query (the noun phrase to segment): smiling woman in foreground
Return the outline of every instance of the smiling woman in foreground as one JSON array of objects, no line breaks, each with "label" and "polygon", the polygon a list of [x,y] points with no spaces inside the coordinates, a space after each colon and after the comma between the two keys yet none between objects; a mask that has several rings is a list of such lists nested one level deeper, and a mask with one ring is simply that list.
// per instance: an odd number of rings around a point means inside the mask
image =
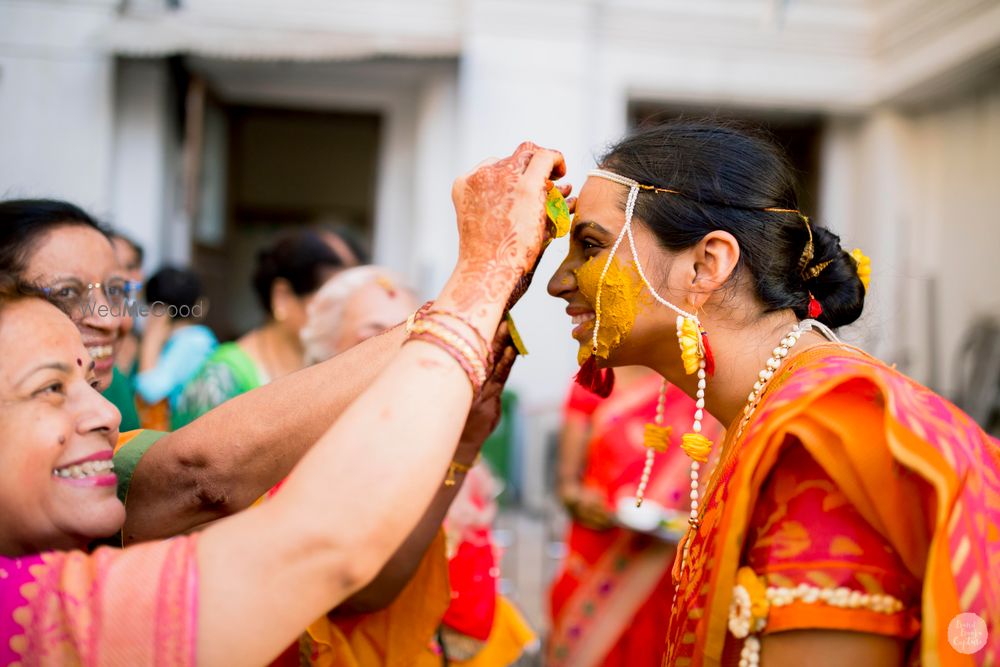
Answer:
[{"label": "smiling woman in foreground", "polygon": [[418,522],[443,481],[475,392],[513,358],[509,347],[492,366],[480,341],[492,339],[512,291],[535,263],[545,237],[544,197],[548,180],[563,175],[562,156],[525,143],[511,157],[484,165],[456,182],[454,192],[460,236],[459,264],[430,312],[417,319],[410,340],[293,470],[281,491],[268,502],[211,525],[198,534],[140,545],[123,551],[101,547],[90,555],[83,550],[92,539],[113,533],[125,519],[105,463],[118,437],[118,412],[95,391],[97,379],[76,327],[62,312],[39,297],[22,295],[7,277],[0,301],[0,426],[0,592],[0,660],[30,664],[260,665],[273,657],[307,625],[369,581]]}]

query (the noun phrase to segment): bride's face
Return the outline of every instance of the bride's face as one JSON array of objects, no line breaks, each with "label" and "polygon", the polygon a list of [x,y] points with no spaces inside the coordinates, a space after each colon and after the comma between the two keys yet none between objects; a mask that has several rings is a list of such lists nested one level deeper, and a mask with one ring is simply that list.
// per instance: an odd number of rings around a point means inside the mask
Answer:
[{"label": "bride's face", "polygon": [[[625,187],[602,178],[592,177],[586,181],[577,201],[567,256],[548,284],[549,293],[568,302],[566,310],[574,325],[571,335],[579,343],[578,360],[581,364],[593,352],[598,290],[600,293],[600,323],[596,343],[596,354],[600,366],[642,365],[662,367],[664,361],[657,357],[667,352],[676,359],[675,314],[655,301],[640,277],[627,236],[622,239],[609,265],[607,259],[625,223],[622,203],[626,194]],[[659,247],[654,235],[634,217],[631,227],[643,273],[661,296],[682,307],[686,296],[670,285],[682,282],[679,272],[673,271],[675,255]]]}]

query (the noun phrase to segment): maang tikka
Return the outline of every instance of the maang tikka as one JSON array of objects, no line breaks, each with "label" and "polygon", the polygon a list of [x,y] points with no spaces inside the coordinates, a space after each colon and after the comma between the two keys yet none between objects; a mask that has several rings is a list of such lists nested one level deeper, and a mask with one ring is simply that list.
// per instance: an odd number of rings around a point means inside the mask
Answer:
[{"label": "maang tikka", "polygon": [[[627,237],[634,265],[642,282],[656,301],[677,313],[677,337],[685,372],[689,375],[697,374],[696,402],[691,431],[683,435],[681,447],[691,459],[691,521],[697,521],[699,474],[701,465],[707,462],[713,443],[702,433],[707,377],[714,374],[714,362],[706,332],[696,314],[688,312],[660,296],[647,279],[638,256],[631,225],[639,191],[680,195],[678,191],[642,184],[632,179],[604,169],[590,170],[588,175],[605,179],[629,187],[629,192],[626,200],[624,225],[610,251],[598,282],[595,301],[595,321],[592,342],[592,354],[581,368],[576,380],[588,388],[595,386],[609,394],[614,381],[610,369],[603,371],[608,375],[600,376],[596,366],[597,338],[600,325],[600,308],[601,292],[607,272],[622,241]],[[647,449],[644,467],[636,494],[637,506],[641,506],[656,454],[667,450],[671,428],[663,426],[667,383],[664,379],[659,396],[654,423],[645,424],[644,444]]]}]

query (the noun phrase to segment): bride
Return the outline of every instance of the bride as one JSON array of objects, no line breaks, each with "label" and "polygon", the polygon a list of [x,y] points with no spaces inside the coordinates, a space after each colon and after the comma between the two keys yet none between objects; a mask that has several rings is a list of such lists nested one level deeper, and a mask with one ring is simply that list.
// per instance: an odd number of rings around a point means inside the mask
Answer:
[{"label": "bride", "polygon": [[[568,255],[548,285],[550,293],[567,301],[583,365],[578,380],[599,393],[610,390],[614,366],[645,365],[696,400],[682,446],[691,459],[689,528],[672,571],[677,588],[666,640],[666,665],[822,665],[985,664],[1000,656],[1000,447],[952,404],[865,353],[838,341],[833,330],[859,318],[871,276],[868,258],[842,248],[837,236],[814,223],[797,205],[794,175],[780,150],[766,139],[712,124],[680,123],[641,129],[612,148],[586,180],[576,204]],[[707,413],[729,427],[724,441],[713,443],[700,431]],[[664,442],[663,430],[656,422],[647,427],[647,445]],[[720,460],[710,477],[704,466],[711,456]],[[966,640],[954,641],[957,621]]]}]

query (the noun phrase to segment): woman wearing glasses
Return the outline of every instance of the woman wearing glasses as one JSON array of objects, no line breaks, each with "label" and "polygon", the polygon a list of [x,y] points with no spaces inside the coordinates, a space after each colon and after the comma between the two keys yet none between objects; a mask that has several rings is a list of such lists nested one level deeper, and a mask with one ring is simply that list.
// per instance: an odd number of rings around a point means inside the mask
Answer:
[{"label": "woman wearing glasses", "polygon": [[95,363],[95,373],[105,395],[122,413],[122,431],[139,428],[134,398],[126,378],[115,368],[115,355],[122,340],[132,328],[132,322],[124,309],[132,288],[118,264],[113,247],[94,219],[81,209],[69,203],[50,200],[21,200],[3,202],[0,236],[0,271],[9,272],[43,289],[51,301],[70,316],[81,332],[84,344]]},{"label": "woman wearing glasses", "polygon": [[[187,533],[246,508],[291,472],[292,467],[396,355],[407,336],[401,325],[330,360],[302,370],[226,402],[173,433],[129,430],[123,423],[114,459],[119,498],[126,503],[126,520],[119,536],[111,540],[121,546]],[[94,375],[99,387],[106,387],[112,377],[117,346],[128,324],[122,309],[130,295],[109,240],[93,218],[69,203],[45,200],[0,201],[0,275],[9,274],[47,292],[49,299],[70,315],[94,361]],[[411,580],[414,563],[420,563],[437,533],[451,498],[444,486],[422,520],[374,581],[338,607],[338,613],[361,614],[387,607]],[[378,644],[380,636],[376,629],[371,639]]]}]

